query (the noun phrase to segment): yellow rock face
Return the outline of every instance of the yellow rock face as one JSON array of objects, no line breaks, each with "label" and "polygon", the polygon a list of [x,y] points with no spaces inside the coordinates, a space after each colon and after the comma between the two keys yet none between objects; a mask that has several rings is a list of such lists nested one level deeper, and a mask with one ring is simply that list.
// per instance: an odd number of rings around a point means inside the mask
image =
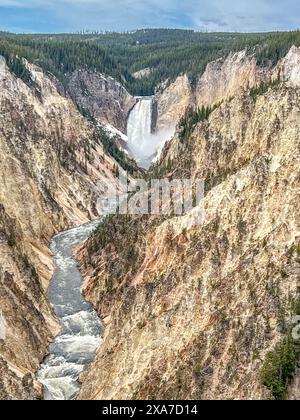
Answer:
[{"label": "yellow rock face", "polygon": [[[90,253],[88,244],[78,253],[86,279],[84,293],[98,309],[101,317],[107,320],[104,342],[91,366],[82,377],[83,383],[80,399],[190,399],[261,399],[270,397],[268,390],[261,385],[259,372],[266,354],[283,336],[282,325],[290,320],[290,303],[297,295],[300,271],[299,260],[288,252],[300,239],[300,204],[299,196],[300,174],[300,91],[298,87],[283,84],[269,90],[266,94],[253,99],[248,93],[237,94],[233,100],[226,101],[210,116],[209,121],[198,124],[188,142],[172,149],[178,170],[206,180],[207,190],[204,202],[205,218],[203,224],[191,226],[188,217],[171,218],[166,221],[139,219],[124,223],[115,237],[101,250]],[[133,263],[125,267],[122,263],[130,251]]]},{"label": "yellow rock face", "polygon": [[157,104],[157,113],[158,117],[157,122],[157,130],[164,130],[169,129],[171,125],[175,127],[178,122],[180,118],[184,113],[187,107],[191,104],[192,100],[192,92],[188,78],[186,75],[184,75],[179,77],[172,83],[166,87],[161,92],[157,94],[155,99]]},{"label": "yellow rock face", "polygon": [[52,273],[52,260],[49,246],[51,237],[58,231],[83,223],[97,216],[96,201],[96,182],[114,182],[112,168],[115,163],[112,159],[106,156],[100,143],[96,144],[93,126],[82,117],[71,100],[61,96],[57,88],[55,79],[49,79],[38,67],[28,65],[35,83],[34,87],[29,87],[7,70],[1,73],[0,84],[0,273],[0,308],[6,323],[5,339],[0,339],[0,398],[5,399],[10,398],[27,399],[35,396],[32,374],[37,370],[41,361],[45,355],[51,338],[58,332],[58,326],[46,298],[46,292]]}]

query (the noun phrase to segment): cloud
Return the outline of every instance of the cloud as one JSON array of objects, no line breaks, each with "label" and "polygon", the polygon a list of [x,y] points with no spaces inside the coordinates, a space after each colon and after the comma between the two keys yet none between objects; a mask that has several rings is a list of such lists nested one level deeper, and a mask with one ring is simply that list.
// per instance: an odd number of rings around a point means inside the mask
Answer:
[{"label": "cloud", "polygon": [[284,4],[279,0],[253,0],[249,1],[229,0],[212,0],[208,3],[203,3],[204,8],[196,10],[191,16],[194,27],[199,28],[203,27],[207,29],[215,24],[216,30],[247,31],[265,31],[295,29],[299,25],[300,7],[298,0],[287,0]]},{"label": "cloud", "polygon": [[163,0],[35,0],[0,0],[0,27],[11,28],[24,28],[24,31],[73,31],[85,28],[89,29],[118,30],[134,29],[144,27],[171,27],[192,28],[200,30],[237,31],[259,31],[293,29],[299,25],[300,11],[300,4],[298,0],[287,0],[284,4],[278,0],[209,0]]}]

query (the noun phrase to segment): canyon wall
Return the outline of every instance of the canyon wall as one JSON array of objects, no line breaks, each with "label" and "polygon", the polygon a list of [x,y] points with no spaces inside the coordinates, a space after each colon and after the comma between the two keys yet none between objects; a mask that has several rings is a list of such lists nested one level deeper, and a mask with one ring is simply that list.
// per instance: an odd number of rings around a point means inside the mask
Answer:
[{"label": "canyon wall", "polygon": [[176,125],[184,114],[186,109],[190,106],[208,107],[233,98],[233,97],[269,81],[279,79],[283,81],[289,81],[299,85],[300,74],[299,73],[299,63],[300,57],[299,48],[292,47],[286,57],[278,62],[275,67],[262,67],[258,65],[255,55],[246,50],[234,53],[231,53],[227,56],[214,61],[208,64],[203,74],[198,77],[195,87],[192,87],[186,74],[178,77],[174,82],[163,84],[156,95],[155,99],[157,104],[158,114],[157,125],[158,129],[169,127],[171,123]]},{"label": "canyon wall", "polygon": [[78,69],[71,74],[68,78],[67,86],[67,90],[72,98],[79,106],[81,110],[94,117],[98,121],[103,124],[109,124],[125,134],[127,129],[127,118],[130,111],[136,103],[136,99],[128,93],[126,89],[119,83],[112,78],[88,70]]},{"label": "canyon wall", "polygon": [[275,67],[260,67],[257,63],[256,57],[245,50],[237,53],[231,53],[225,58],[220,59],[213,62],[208,65],[204,73],[199,79],[197,83],[195,95],[195,103],[199,106],[210,106],[232,98],[238,94],[267,82],[278,79],[291,82],[299,85],[299,70],[300,50],[296,47],[292,47],[286,57],[278,62]]},{"label": "canyon wall", "polygon": [[231,98],[240,92],[240,91],[247,90],[259,84],[266,76],[266,69],[262,69],[258,67],[254,56],[248,55],[246,50],[236,53],[231,53],[225,58],[220,59],[208,64],[204,73],[198,80],[196,87],[195,98],[196,105],[201,106],[209,106],[217,103],[223,100]]},{"label": "canyon wall", "polygon": [[28,85],[11,73],[0,56],[1,63],[0,86],[0,174],[1,178],[0,195],[0,307],[1,325],[0,348],[0,399],[30,399],[39,395],[39,385],[33,380],[33,375],[46,353],[49,342],[58,331],[58,326],[46,298],[46,292],[52,272],[52,260],[49,248],[50,239],[56,232],[85,222],[98,216],[96,201],[99,193],[107,183],[114,183],[113,168],[118,164],[111,158],[105,154],[97,128],[81,115],[72,101],[60,94],[58,81],[50,75],[46,75],[37,67],[27,63],[32,79]]},{"label": "canyon wall", "polygon": [[[203,223],[195,224],[197,210],[183,217],[111,217],[79,251],[78,256],[85,279],[84,293],[97,309],[106,326],[104,342],[91,366],[82,375],[81,399],[130,399],[141,398],[255,399],[272,398],[271,392],[261,383],[260,372],[267,354],[286,336],[294,301],[299,298],[299,246],[300,236],[299,211],[300,49],[294,47],[274,68],[259,68],[253,57],[241,52],[209,64],[193,91],[185,74],[156,94],[159,130],[176,124],[189,105],[211,105],[222,102],[206,121],[197,124],[189,138],[182,142],[178,132],[164,149],[158,166],[170,177],[190,176],[194,180],[200,177],[206,180],[205,215]],[[104,150],[99,129],[80,113],[90,115],[103,124],[109,124],[124,132],[128,113],[136,101],[118,83],[93,72],[78,70],[68,78],[69,98],[54,77],[27,63],[33,79],[28,85],[9,71],[0,56],[0,65],[6,69],[0,75],[0,272],[0,399],[32,399],[41,397],[40,385],[34,380],[34,374],[47,351],[49,342],[58,331],[58,326],[45,295],[53,269],[49,245],[51,237],[57,232],[97,217],[96,197],[108,185],[114,184],[117,164]],[[262,93],[250,94],[249,89],[269,80],[279,81]],[[299,378],[295,377],[288,395],[295,398]]]},{"label": "canyon wall", "polygon": [[[246,89],[238,87],[221,95],[217,86],[214,100],[224,101],[210,116],[208,120],[197,124],[189,138],[184,143],[176,136],[166,148],[161,165],[170,158],[168,151],[172,150],[172,167],[167,175],[202,178],[206,181],[206,194],[203,202],[204,216],[202,223],[197,223],[200,207],[182,217],[126,216],[113,217],[77,252],[85,279],[83,290],[85,295],[96,307],[106,326],[104,341],[93,363],[82,375],[81,399],[267,399],[275,397],[262,382],[261,371],[269,351],[273,351],[287,336],[300,290],[299,277],[300,221],[299,217],[300,149],[300,91],[298,83],[299,65],[299,49],[292,49],[288,58],[279,63],[288,73],[290,79],[270,87],[267,91],[253,95]],[[295,396],[295,385],[291,384],[289,398]]]},{"label": "canyon wall", "polygon": [[269,69],[259,67],[255,57],[245,50],[235,53],[231,53],[227,56],[214,61],[208,64],[203,74],[199,76],[194,87],[191,86],[188,76],[186,74],[178,77],[174,82],[163,84],[156,95],[158,114],[157,125],[159,129],[168,127],[172,124],[177,124],[189,106],[210,106],[230,98],[243,91],[246,91],[253,87],[258,85],[267,78]]},{"label": "canyon wall", "polygon": [[187,76],[183,75],[178,77],[174,82],[167,85],[162,86],[159,92],[155,95],[155,100],[157,111],[157,130],[164,130],[169,129],[173,125],[175,126],[178,122],[180,118],[184,115],[185,111],[190,104],[193,103],[193,99],[192,90]]}]

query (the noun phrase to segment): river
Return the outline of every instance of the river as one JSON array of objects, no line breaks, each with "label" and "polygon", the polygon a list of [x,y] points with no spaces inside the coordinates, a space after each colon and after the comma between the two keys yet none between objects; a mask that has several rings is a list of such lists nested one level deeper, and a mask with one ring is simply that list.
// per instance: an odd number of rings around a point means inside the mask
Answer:
[{"label": "river", "polygon": [[[61,331],[49,347],[49,353],[43,362],[37,376],[38,380],[44,384],[44,400],[74,400],[80,391],[79,377],[85,366],[94,359],[96,351],[101,343],[103,332],[103,327],[101,322],[92,306],[83,299],[80,289],[83,280],[73,256],[74,247],[85,241],[91,234],[100,221],[98,220],[61,233],[55,236],[52,241],[51,248],[54,258],[54,273],[49,287],[48,296],[49,301],[53,306],[55,313],[61,324]],[[147,168],[151,163],[157,147],[165,141],[167,132],[161,132],[154,135],[151,133],[152,115],[152,97],[138,98],[138,102],[130,114],[128,122],[129,147],[140,165]]]},{"label": "river", "polygon": [[75,246],[80,244],[88,238],[99,223],[98,220],[59,234],[53,238],[51,247],[54,257],[54,272],[48,293],[48,297],[61,324],[61,331],[50,346],[48,355],[42,364],[37,379],[44,384],[44,400],[74,400],[80,391],[79,376],[85,366],[93,360],[96,351],[102,341],[103,327],[101,322],[92,306],[83,299],[80,289],[83,280],[72,254]]}]

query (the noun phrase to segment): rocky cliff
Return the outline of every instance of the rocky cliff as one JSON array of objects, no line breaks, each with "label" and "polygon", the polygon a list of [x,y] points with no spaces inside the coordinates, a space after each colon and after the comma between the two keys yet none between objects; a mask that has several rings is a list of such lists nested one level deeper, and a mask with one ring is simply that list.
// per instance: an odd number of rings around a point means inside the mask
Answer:
[{"label": "rocky cliff", "polygon": [[300,57],[299,48],[292,47],[286,57],[278,62],[275,67],[263,67],[259,66],[254,54],[251,54],[246,50],[236,53],[231,53],[225,58],[223,58],[209,64],[204,73],[199,79],[196,86],[195,97],[195,103],[199,106],[209,106],[233,97],[241,92],[246,91],[265,82],[278,79],[285,81],[291,81],[292,83],[299,84],[299,61]]},{"label": "rocky cliff", "polygon": [[232,99],[234,96],[267,82],[278,79],[284,81],[290,81],[295,84],[299,84],[300,75],[299,72],[299,61],[300,59],[299,48],[292,47],[286,57],[278,62],[275,67],[270,66],[262,67],[258,64],[254,53],[245,50],[235,53],[231,53],[227,56],[219,59],[208,64],[204,72],[197,80],[195,86],[191,86],[190,82],[187,75],[179,76],[175,81],[170,84],[166,83],[162,85],[156,95],[156,100],[158,112],[158,116],[157,125],[158,129],[169,127],[172,124],[177,124],[187,108],[193,106],[205,107],[214,105],[224,100]]},{"label": "rocky cliff", "polygon": [[96,201],[99,193],[106,183],[114,183],[113,169],[117,166],[115,161],[105,153],[101,141],[101,136],[96,127],[80,114],[71,99],[62,96],[58,88],[59,84],[52,76],[44,74],[39,68],[27,63],[32,79],[28,85],[11,73],[3,60],[0,56],[1,63],[0,84],[0,174],[2,182],[0,188],[0,313],[3,326],[0,341],[0,399],[26,399],[35,397],[38,393],[32,374],[37,370],[41,361],[46,354],[49,341],[58,330],[58,326],[46,298],[46,291],[52,272],[52,261],[49,246],[50,240],[54,233],[97,217]]},{"label": "rocky cliff", "polygon": [[182,75],[184,76],[180,76],[171,84],[162,86],[160,90],[155,97],[155,101],[157,109],[157,130],[164,130],[169,129],[171,124],[175,127],[179,120],[182,116],[187,108],[193,101],[193,96],[191,87],[187,75]]},{"label": "rocky cliff", "polygon": [[[163,129],[178,122],[188,106],[217,105],[213,112],[192,127],[188,136],[182,138],[179,130],[165,148],[153,173],[161,176],[205,179],[204,220],[198,224],[197,209],[182,217],[115,216],[108,219],[79,251],[78,256],[85,279],[83,292],[97,309],[106,326],[104,341],[94,361],[82,375],[81,399],[175,399],[231,399],[298,398],[299,371],[297,367],[298,345],[290,336],[292,318],[300,315],[300,222],[299,218],[300,118],[300,49],[292,48],[288,55],[274,67],[260,68],[253,56],[240,52],[210,64],[192,89],[186,76],[181,76],[157,94],[158,128]],[[0,287],[0,399],[31,399],[40,397],[40,387],[33,377],[58,326],[46,298],[46,290],[53,270],[49,242],[55,232],[97,217],[96,197],[108,185],[114,184],[119,165],[106,151],[115,149],[110,143],[103,147],[102,133],[98,126],[81,114],[87,114],[104,124],[110,124],[124,132],[126,117],[135,100],[113,80],[85,70],[75,71],[68,80],[68,96],[54,77],[27,63],[32,79],[26,84],[9,71],[0,56],[0,111]]]},{"label": "rocky cliff", "polygon": [[104,76],[98,73],[82,69],[78,69],[71,74],[68,78],[67,86],[67,90],[73,100],[77,103],[81,110],[92,116],[102,124],[109,124],[126,134],[127,128],[127,118],[130,111],[136,103],[135,97],[130,95],[122,85],[110,77]]},{"label": "rocky cliff", "polygon": [[[224,101],[206,120],[197,124],[184,142],[177,136],[168,146],[163,159],[172,159],[172,167],[168,169],[167,176],[201,178],[206,181],[206,193],[203,203],[205,214],[203,222],[197,225],[194,212],[181,217],[112,217],[77,254],[85,277],[84,294],[96,307],[106,326],[104,341],[95,360],[82,377],[81,399],[191,399],[259,399],[295,396],[297,357],[297,344],[290,339],[290,325],[294,316],[299,315],[300,239],[299,198],[300,164],[300,90],[298,84],[299,64],[299,50],[291,49],[290,56],[269,72],[284,68],[292,77],[261,92],[250,92],[242,82],[220,94],[220,85],[214,85],[216,92],[211,101]],[[254,63],[241,53],[235,59],[252,67]],[[293,373],[295,377],[288,394],[286,386]],[[228,66],[227,80],[236,68]],[[252,80],[253,69],[249,72],[245,80]]]}]

